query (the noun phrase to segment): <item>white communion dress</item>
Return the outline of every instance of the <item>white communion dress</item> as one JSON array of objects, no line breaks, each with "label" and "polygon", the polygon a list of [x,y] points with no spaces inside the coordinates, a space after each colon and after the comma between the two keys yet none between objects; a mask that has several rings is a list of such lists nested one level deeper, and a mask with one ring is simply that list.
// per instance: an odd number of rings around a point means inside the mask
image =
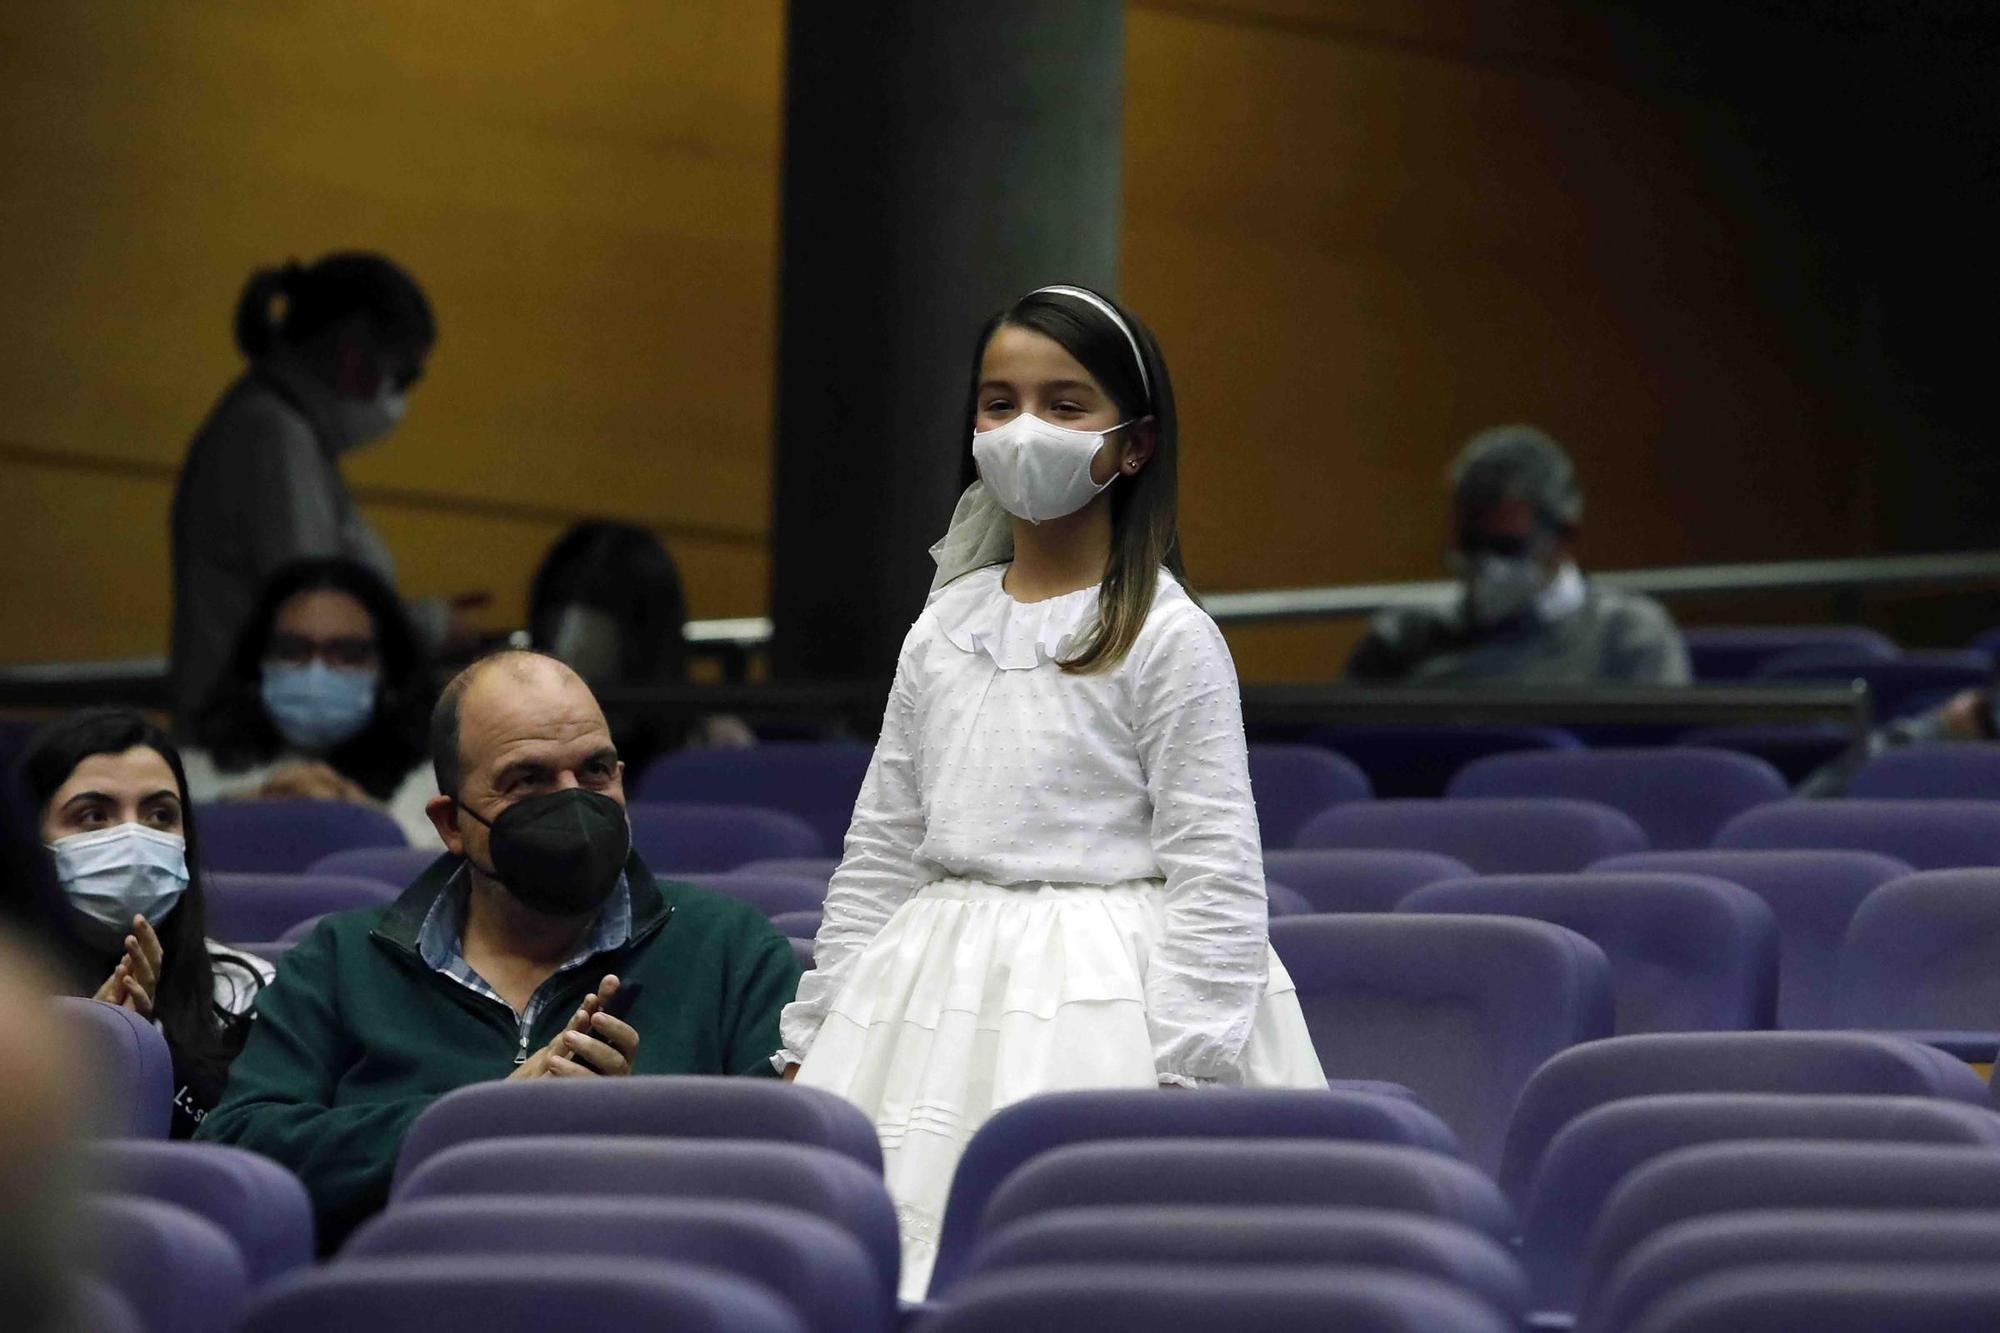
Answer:
[{"label": "white communion dress", "polygon": [[936,594],[905,639],[881,734],[828,895],[811,971],[783,1015],[781,1063],[801,1061],[798,1081],[847,1096],[875,1120],[902,1232],[904,1299],[926,1292],[951,1176],[969,1137],[995,1109],[1037,1093],[1078,1088],[1228,1085],[1326,1086],[1291,980],[1269,947],[1260,837],[1251,795],[1236,673],[1220,630],[1164,570],[1149,618],[1127,659],[1104,674],[1066,674],[1057,664],[1095,625],[1096,587],[1035,603],[1016,602],[1002,587],[1003,566],[968,573]]}]

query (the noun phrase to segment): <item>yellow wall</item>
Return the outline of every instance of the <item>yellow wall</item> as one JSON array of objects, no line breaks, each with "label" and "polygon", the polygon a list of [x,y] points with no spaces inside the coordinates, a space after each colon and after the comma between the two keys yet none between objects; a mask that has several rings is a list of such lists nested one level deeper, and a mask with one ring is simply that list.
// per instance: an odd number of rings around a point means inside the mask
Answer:
[{"label": "yellow wall", "polygon": [[[227,333],[236,290],[253,265],[357,244],[390,251],[422,278],[438,310],[442,342],[404,430],[348,467],[412,594],[492,590],[492,625],[516,623],[528,574],[552,535],[575,515],[606,511],[655,525],[684,562],[695,615],[751,614],[764,608],[783,22],[779,0],[170,5],[68,0],[0,7],[0,125],[10,170],[0,193],[0,311],[0,506],[27,561],[0,564],[0,661],[157,653],[166,640],[166,513],[173,469],[191,431],[238,364]],[[1433,576],[1444,540],[1441,471],[1466,434],[1503,419],[1535,419],[1572,445],[1588,473],[1588,555],[1605,566],[1842,552],[1863,538],[1850,440],[1793,362],[1800,310],[1770,312],[1749,256],[1771,223],[1720,188],[1677,115],[1649,95],[1581,0],[1134,0],[1128,15],[1123,291],[1169,349],[1184,414],[1187,546],[1198,582],[1213,589]],[[1354,628],[1343,626],[1234,632],[1246,676],[1331,675]]]},{"label": "yellow wall", "polygon": [[166,520],[174,469],[192,430],[240,365],[228,333],[236,292],[254,265],[356,245],[393,253],[425,283],[439,317],[440,345],[402,431],[347,464],[359,498],[397,555],[409,593],[492,591],[491,624],[515,623],[533,565],[554,535],[576,515],[609,512],[656,526],[683,562],[696,615],[753,613],[764,601],[782,16],[778,0],[601,0],[477,6],[426,3],[149,5],[120,0],[64,0],[64,4],[0,6],[0,128],[9,169],[0,202],[0,319],[10,350],[0,361],[0,494],[18,558],[0,571],[0,657],[14,661],[162,652],[168,592]]}]

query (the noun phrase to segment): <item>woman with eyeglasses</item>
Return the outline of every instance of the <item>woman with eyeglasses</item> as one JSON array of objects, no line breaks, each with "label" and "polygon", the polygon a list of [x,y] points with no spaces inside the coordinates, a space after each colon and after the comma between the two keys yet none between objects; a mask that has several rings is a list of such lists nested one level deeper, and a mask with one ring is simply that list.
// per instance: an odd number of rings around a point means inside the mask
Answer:
[{"label": "woman with eyeglasses", "polygon": [[423,807],[437,792],[427,755],[427,719],[433,696],[427,663],[390,587],[364,565],[338,558],[293,563],[270,581],[245,627],[222,680],[195,719],[184,755],[192,800],[300,798],[347,800],[379,805],[395,818],[413,845],[434,846],[437,838]]},{"label": "woman with eyeglasses", "polygon": [[[339,469],[344,455],[390,435],[404,416],[407,396],[424,371],[437,334],[423,290],[405,270],[380,254],[342,251],[304,265],[294,261],[253,272],[238,300],[233,332],[248,366],[217,403],[191,443],[178,482],[171,519],[174,583],[171,670],[176,721],[184,730],[222,676],[233,644],[264,583],[282,567],[301,558],[338,555],[367,565],[393,586],[395,570],[388,549],[363,518]],[[443,639],[451,612],[441,602],[416,608],[432,641]]]}]

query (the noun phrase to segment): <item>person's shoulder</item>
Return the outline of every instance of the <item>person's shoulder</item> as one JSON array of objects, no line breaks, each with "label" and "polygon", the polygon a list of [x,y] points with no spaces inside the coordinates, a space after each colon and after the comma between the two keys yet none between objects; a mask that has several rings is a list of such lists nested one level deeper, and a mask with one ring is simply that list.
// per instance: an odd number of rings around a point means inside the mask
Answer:
[{"label": "person's shoulder", "polygon": [[1642,631],[1653,630],[1678,633],[1677,624],[1664,605],[1647,595],[1593,582],[1591,591],[1598,604],[1599,614],[1606,622],[1631,630]]}]

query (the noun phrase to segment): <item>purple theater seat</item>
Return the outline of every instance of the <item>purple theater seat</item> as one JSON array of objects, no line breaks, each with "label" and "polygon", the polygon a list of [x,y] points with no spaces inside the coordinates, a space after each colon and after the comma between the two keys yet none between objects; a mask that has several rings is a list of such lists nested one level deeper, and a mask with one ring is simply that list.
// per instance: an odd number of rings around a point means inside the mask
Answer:
[{"label": "purple theater seat", "polygon": [[1988,1333],[2000,1325],[2000,1289],[1991,1266],[1973,1263],[1884,1263],[1798,1262],[1740,1267],[1700,1278],[1666,1296],[1630,1333],[1841,1333]]},{"label": "purple theater seat", "polygon": [[1342,724],[1310,731],[1307,740],[1345,756],[1363,770],[1378,798],[1435,798],[1441,796],[1452,777],[1467,764],[1489,755],[1517,751],[1578,750],[1583,744],[1572,732],[1548,727],[1489,724],[1375,724]]},{"label": "purple theater seat", "polygon": [[1447,798],[1561,798],[1592,801],[1621,810],[1641,826],[1654,849],[1706,848],[1724,823],[1747,810],[1791,796],[1786,780],[1773,766],[1749,755],[1720,749],[1673,747],[1669,748],[1502,754],[1479,760],[1459,772],[1446,791]]},{"label": "purple theater seat", "polygon": [[1840,799],[1784,802],[1752,810],[1730,822],[1715,839],[1717,849],[1750,850],[1861,850],[1897,857],[1919,870],[2000,865],[2000,801],[1914,801]]},{"label": "purple theater seat", "polygon": [[1316,913],[1391,912],[1407,893],[1426,884],[1472,876],[1471,868],[1455,858],[1421,852],[1321,849],[1270,849],[1263,854],[1266,876],[1283,882],[1306,899]]},{"label": "purple theater seat", "polygon": [[1853,916],[1839,959],[1836,1014],[1842,1026],[1922,1032],[1962,1058],[1989,1063],[1995,1058],[1995,1031],[2000,1029],[2000,869],[1925,871],[1888,882],[1871,893]]},{"label": "purple theater seat", "polygon": [[761,859],[735,868],[742,873],[770,874],[814,880],[823,886],[829,884],[840,863],[840,857],[810,856]]},{"label": "purple theater seat", "polygon": [[353,876],[377,880],[400,891],[410,886],[435,862],[450,854],[440,845],[425,847],[379,847],[357,848],[331,853],[313,864],[310,872],[318,874]]},{"label": "purple theater seat", "polygon": [[207,872],[301,874],[334,852],[356,848],[407,848],[407,840],[394,819],[374,806],[335,800],[244,800],[209,802],[197,807],[195,821],[200,831],[202,869]]},{"label": "purple theater seat", "polygon": [[559,1199],[504,1197],[436,1199],[400,1206],[367,1222],[341,1250],[340,1260],[448,1255],[596,1256],[698,1264],[753,1281],[786,1301],[813,1333],[889,1333],[896,1325],[873,1262],[855,1238],[823,1219],[777,1206],[712,1200],[573,1197]]},{"label": "purple theater seat", "polygon": [[684,874],[676,877],[683,882],[749,903],[769,918],[798,913],[819,914],[825,898],[826,883],[806,878],[753,873],[738,870],[722,873]]},{"label": "purple theater seat", "polygon": [[918,1333],[1119,1333],[1129,1330],[1171,1330],[1175,1333],[1483,1333],[1512,1333],[1509,1321],[1489,1305],[1445,1282],[1369,1267],[1206,1266],[1165,1269],[1158,1265],[1066,1265],[997,1273],[968,1283],[960,1298],[917,1324]]},{"label": "purple theater seat", "polygon": [[237,1246],[218,1225],[184,1208],[149,1198],[103,1195],[86,1198],[78,1211],[82,1240],[78,1256],[81,1271],[117,1292],[139,1316],[147,1333],[206,1333],[231,1328],[249,1287],[245,1261]]},{"label": "purple theater seat", "polygon": [[1602,1105],[1576,1118],[1553,1140],[1530,1187],[1522,1212],[1524,1257],[1531,1272],[1538,1308],[1571,1311],[1578,1309],[1585,1251],[1591,1227],[1614,1188],[1636,1168],[1670,1151],[1702,1143],[1757,1139],[1866,1141],[1974,1145],[2000,1149],[2000,1116],[1989,1109],[1923,1097],[1750,1094],[1672,1094],[1625,1099]]},{"label": "purple theater seat", "polygon": [[843,842],[873,752],[871,746],[855,741],[789,742],[777,741],[746,748],[684,750],[665,756],[650,766],[638,781],[634,799],[645,802],[696,803],[757,807],[790,813],[814,827],[819,844],[836,848]]},{"label": "purple theater seat", "polygon": [[1732,725],[1690,729],[1675,744],[1699,748],[1723,750],[1753,756],[1771,765],[1789,785],[1796,786],[1828,763],[1846,753],[1857,739],[1852,726],[1830,721]]},{"label": "purple theater seat", "polygon": [[1749,891],[1724,880],[1692,875],[1586,873],[1560,876],[1496,876],[1446,882],[1413,891],[1397,910],[1429,914],[1492,914],[1537,919],[1573,930],[1598,944],[1610,963],[1615,1005],[1614,1033],[1765,1029],[1774,1023],[1778,959],[1777,927],[1770,909]]},{"label": "purple theater seat", "polygon": [[162,1035],[150,1022],[119,1006],[77,997],[54,998],[56,1017],[54,1036],[71,1048],[80,1050],[91,1069],[88,1125],[93,1132],[107,1136],[165,1140],[169,1134],[175,1085],[170,1052]]},{"label": "purple theater seat", "polygon": [[655,874],[667,877],[693,872],[721,872],[739,869],[758,859],[816,856],[823,852],[820,836],[800,817],[779,811],[732,805],[631,803],[628,807],[635,849]]},{"label": "purple theater seat", "polygon": [[1529,1312],[1529,1286],[1518,1259],[1491,1237],[1462,1224],[1438,1218],[1374,1208],[1252,1206],[1086,1206],[1044,1213],[1018,1222],[983,1239],[971,1259],[966,1281],[984,1274],[1066,1264],[1145,1264],[1181,1267],[1260,1265],[1312,1268],[1351,1265],[1405,1272],[1440,1280],[1476,1296],[1516,1321]]},{"label": "purple theater seat", "polygon": [[1499,1241],[1511,1237],[1516,1217],[1488,1176],[1464,1162],[1429,1149],[1394,1144],[1302,1138],[1162,1138],[1076,1143],[1039,1154],[1003,1179],[982,1214],[982,1232],[997,1234],[1028,1218],[1080,1206],[1245,1206],[1358,1207],[1419,1214],[1458,1222]]},{"label": "purple theater seat", "polygon": [[780,932],[790,938],[810,941],[816,937],[822,918],[822,910],[816,907],[810,910],[790,911],[775,914],[770,919],[772,926]]},{"label": "purple theater seat", "polygon": [[1869,1142],[1745,1140],[1676,1148],[1636,1168],[1611,1192],[1590,1239],[1585,1265],[1585,1305],[1642,1243],[1676,1225],[1696,1219],[1761,1210],[1818,1209],[1964,1211],[1991,1213],[2000,1197],[2000,1153],[1987,1146],[1948,1146]]},{"label": "purple theater seat", "polygon": [[784,1085],[773,1080],[710,1076],[634,1076],[617,1079],[498,1081],[468,1085],[438,1097],[410,1126],[399,1149],[394,1178],[402,1182],[428,1158],[452,1146],[476,1140],[556,1134],[648,1136],[677,1139],[773,1140],[837,1151],[879,1175],[882,1169],[881,1147],[871,1122],[851,1102],[819,1089]]},{"label": "purple theater seat", "polygon": [[1610,1034],[1613,1014],[1610,967],[1601,949],[1576,933],[1544,922],[1513,918],[1356,914],[1287,919],[1271,923],[1271,941],[1294,982],[1322,1064],[1334,1077],[1384,1079],[1413,1089],[1457,1133],[1469,1160],[1489,1170],[1498,1162],[1502,1139],[1520,1089],[1547,1059],[1571,1045]]},{"label": "purple theater seat", "polygon": [[1749,1032],[1745,1033],[1673,1033],[1614,1038],[1578,1046],[1551,1059],[1524,1087],[1509,1130],[1498,1179],[1510,1198],[1520,1202],[1556,1134],[1588,1110],[1619,1099],[1666,1093],[1731,1092],[1928,1096],[1984,1106],[1986,1086],[1962,1061],[1919,1043],[1880,1034],[1844,1032]]},{"label": "purple theater seat", "polygon": [[394,900],[399,891],[371,878],[317,874],[259,874],[216,872],[204,877],[208,935],[221,940],[279,940],[289,928],[303,921],[339,911],[385,904]]},{"label": "purple theater seat", "polygon": [[895,1210],[881,1178],[846,1155],[827,1149],[765,1140],[675,1139],[565,1135],[493,1139],[463,1143],[435,1154],[394,1185],[391,1208],[429,1199],[494,1195],[630,1197],[732,1200],[780,1205],[823,1218],[859,1240],[876,1266],[885,1298],[893,1301],[901,1263]]},{"label": "purple theater seat", "polygon": [[1766,680],[1864,681],[1868,686],[1877,723],[1922,713],[1939,706],[1961,691],[1986,688],[1994,682],[1994,661],[1989,655],[1975,650],[1942,650],[1908,653],[1890,662],[1799,656],[1786,661],[1767,663],[1759,677]]},{"label": "purple theater seat", "polygon": [[1266,883],[1267,909],[1269,918],[1312,915],[1316,910],[1311,902],[1304,895],[1284,884],[1267,879]]},{"label": "purple theater seat", "polygon": [[1451,1131],[1434,1115],[1415,1104],[1370,1093],[1300,1090],[1215,1088],[1190,1097],[1162,1095],[1156,1090],[1089,1090],[1042,1094],[1001,1108],[976,1130],[955,1172],[944,1214],[931,1288],[943,1292],[962,1269],[993,1192],[1027,1161],[1062,1146],[1111,1140],[1218,1138],[1240,1139],[1303,1138],[1394,1143],[1456,1154],[1459,1145]]},{"label": "purple theater seat", "polygon": [[1733,882],[1760,897],[1775,915],[1779,949],[1777,1023],[1787,1029],[1834,1027],[1834,980],[1839,951],[1853,913],[1871,890],[1912,870],[1905,862],[1868,852],[1742,852],[1709,850],[1641,853],[1609,858],[1591,867],[1593,873],[1663,873],[1702,875]]},{"label": "purple theater seat", "polygon": [[1901,655],[1897,644],[1882,633],[1856,625],[1805,625],[1801,626],[1711,626],[1684,628],[1681,633],[1688,649],[1696,681],[1742,680],[1754,677],[1762,665],[1778,655],[1801,649],[1837,649],[1857,660],[1891,661]]},{"label": "purple theater seat", "polygon": [[1335,805],[1371,799],[1372,791],[1367,776],[1350,759],[1313,744],[1257,743],[1248,746],[1248,762],[1254,802],[1265,847],[1289,847],[1305,820]]},{"label": "purple theater seat", "polygon": [[314,916],[301,921],[286,929],[276,943],[286,946],[295,945],[309,936],[325,918],[325,916]]},{"label": "purple theater seat", "polygon": [[813,970],[816,964],[812,940],[787,933],[787,938],[792,950],[795,961],[802,972]]},{"label": "purple theater seat", "polygon": [[2000,799],[2000,742],[1956,741],[1914,744],[1885,751],[1866,762],[1849,783],[1846,794],[1854,799]]},{"label": "purple theater seat", "polygon": [[1636,1327],[1646,1312],[1667,1295],[1708,1275],[1773,1263],[1886,1264],[1980,1264],[1990,1272],[2000,1272],[2000,1211],[1898,1211],[1802,1209],[1752,1211],[1692,1220],[1668,1228],[1638,1245],[1605,1281],[1578,1322],[1579,1333],[1618,1333]]},{"label": "purple theater seat", "polygon": [[101,1188],[178,1205],[212,1222],[230,1236],[243,1258],[252,1287],[312,1262],[315,1252],[313,1209],[303,1184],[288,1170],[260,1154],[217,1144],[111,1140],[90,1145],[83,1158],[91,1179]]},{"label": "purple theater seat", "polygon": [[1300,847],[1420,851],[1455,857],[1480,874],[1569,873],[1610,855],[1647,850],[1646,836],[1636,822],[1619,810],[1589,802],[1555,799],[1459,799],[1455,800],[1387,800],[1336,807],[1310,820],[1300,832]]},{"label": "purple theater seat", "polygon": [[128,1300],[115,1289],[97,1279],[79,1278],[70,1283],[68,1323],[57,1323],[56,1328],[77,1330],[81,1333],[146,1333],[146,1326]]},{"label": "purple theater seat", "polygon": [[654,1329],[685,1333],[806,1333],[806,1326],[788,1304],[757,1283],[703,1266],[660,1261],[567,1256],[545,1258],[514,1255],[355,1260],[288,1278],[253,1301],[237,1333],[433,1333],[440,1328],[476,1328],[481,1333],[545,1333],[549,1330]]}]

